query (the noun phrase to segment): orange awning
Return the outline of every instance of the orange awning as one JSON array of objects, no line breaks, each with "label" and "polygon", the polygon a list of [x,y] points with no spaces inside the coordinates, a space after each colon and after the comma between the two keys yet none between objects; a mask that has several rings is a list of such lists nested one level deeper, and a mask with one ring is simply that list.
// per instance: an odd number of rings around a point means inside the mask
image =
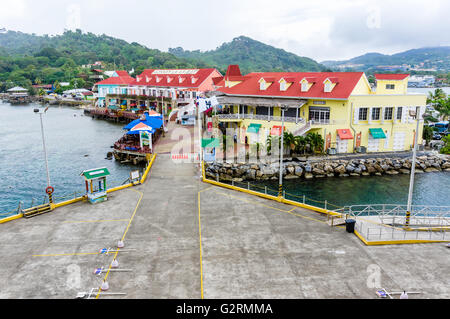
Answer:
[{"label": "orange awning", "polygon": [[[273,126],[271,130],[270,135],[279,136],[281,136],[282,127],[280,126]],[[285,131],[285,126],[284,129]]]},{"label": "orange awning", "polygon": [[353,139],[353,136],[350,130],[348,129],[338,129],[337,132],[338,135],[341,140],[349,139]]}]

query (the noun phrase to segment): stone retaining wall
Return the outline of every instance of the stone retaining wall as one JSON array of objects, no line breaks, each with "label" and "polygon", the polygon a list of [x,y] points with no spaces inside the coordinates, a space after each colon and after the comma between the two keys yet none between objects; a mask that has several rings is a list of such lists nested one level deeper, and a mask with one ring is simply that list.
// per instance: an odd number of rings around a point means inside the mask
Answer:
[{"label": "stone retaining wall", "polygon": [[[412,164],[412,158],[377,158],[356,159],[342,160],[344,159],[311,161],[290,161],[284,162],[283,173],[284,179],[296,179],[301,178],[310,179],[314,178],[335,177],[382,175],[410,174]],[[279,163],[265,164],[241,164],[219,163],[207,163],[205,166],[205,173],[207,178],[216,180],[218,178],[222,181],[254,181],[275,180],[279,178]],[[431,155],[417,157],[416,168],[416,173],[443,171],[450,172],[450,157],[440,157]]]}]

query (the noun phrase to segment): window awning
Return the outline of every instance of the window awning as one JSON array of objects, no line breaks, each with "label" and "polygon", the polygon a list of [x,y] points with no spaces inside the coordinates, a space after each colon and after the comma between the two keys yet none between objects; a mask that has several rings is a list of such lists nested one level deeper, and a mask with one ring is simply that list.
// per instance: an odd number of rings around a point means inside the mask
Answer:
[{"label": "window awning", "polygon": [[202,139],[202,148],[214,148],[219,147],[220,143],[219,144],[219,139],[215,138],[210,138],[212,139]]},{"label": "window awning", "polygon": [[248,128],[247,131],[249,133],[258,133],[262,125],[261,124],[257,124],[251,123]]},{"label": "window awning", "polygon": [[[271,130],[270,135],[279,136],[281,136],[282,128],[281,126],[273,126],[273,128]],[[285,131],[285,126],[284,129]]]},{"label": "window awning", "polygon": [[374,139],[385,139],[386,137],[385,133],[384,132],[381,128],[372,128],[368,130],[370,131],[370,133]]},{"label": "window awning", "polygon": [[353,139],[353,136],[350,130],[348,129],[338,129],[337,132],[338,135],[341,140],[349,139]]}]

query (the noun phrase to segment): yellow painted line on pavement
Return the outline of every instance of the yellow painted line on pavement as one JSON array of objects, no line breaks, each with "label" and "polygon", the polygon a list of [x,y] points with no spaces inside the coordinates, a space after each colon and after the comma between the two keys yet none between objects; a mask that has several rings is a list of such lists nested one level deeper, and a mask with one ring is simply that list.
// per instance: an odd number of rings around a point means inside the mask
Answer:
[{"label": "yellow painted line on pavement", "polygon": [[200,259],[200,273],[201,293],[201,299],[204,299],[204,295],[203,278],[203,274],[202,255],[202,246],[201,227],[201,195],[200,197],[201,192],[202,191],[198,192],[198,217],[199,231]]},{"label": "yellow painted line on pavement", "polygon": [[302,215],[293,212],[293,211],[298,208],[295,208],[291,210],[286,210],[271,206],[261,203],[257,201],[245,199],[240,197],[225,193],[217,191],[215,192],[217,193],[234,198],[238,199],[239,200],[253,204],[255,204],[271,209],[290,214],[294,216],[295,216],[315,221],[322,223],[326,223],[326,222],[315,218]]},{"label": "yellow painted line on pavement", "polygon": [[36,255],[32,255],[32,257],[52,257],[69,256],[75,256],[92,255],[97,255],[101,253],[97,252],[95,253],[72,253],[54,254],[48,254]]},{"label": "yellow painted line on pavement", "polygon": [[[140,205],[141,202],[144,194],[142,192],[132,189],[131,190],[140,194],[140,197],[132,215],[127,226],[123,235],[121,239],[121,241],[124,241],[127,233]],[[103,282],[106,282],[112,267],[111,266],[111,262],[108,269],[108,270],[103,280]],[[120,252],[120,248],[117,248],[117,250],[114,256],[114,261],[117,257],[119,252]],[[98,299],[100,295],[101,289],[99,286],[98,292],[96,296],[96,299]]]},{"label": "yellow painted line on pavement", "polygon": [[129,221],[129,219],[117,219],[113,220],[90,220],[72,221],[66,221],[62,223],[67,224],[65,223],[69,224],[84,223],[95,223],[112,222],[120,222]]}]

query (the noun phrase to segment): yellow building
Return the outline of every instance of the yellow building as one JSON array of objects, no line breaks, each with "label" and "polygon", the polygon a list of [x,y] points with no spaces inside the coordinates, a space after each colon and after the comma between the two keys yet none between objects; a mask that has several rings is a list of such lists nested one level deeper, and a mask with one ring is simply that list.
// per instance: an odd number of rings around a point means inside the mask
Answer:
[{"label": "yellow building", "polygon": [[[407,93],[408,74],[376,74],[376,87],[372,88],[363,72],[289,72],[251,73],[245,76],[241,75],[238,66],[229,66],[228,72],[221,81],[216,81],[216,95],[220,103],[224,106],[222,112],[214,117],[214,122],[226,128],[239,128],[241,133],[239,137],[242,143],[254,144],[258,142],[264,144],[268,135],[278,135],[281,131],[281,108],[285,106],[285,129],[295,135],[305,135],[310,132],[320,133],[325,141],[324,148],[332,153],[410,151],[414,144],[417,123],[411,111],[418,112],[420,118],[425,111],[426,105],[426,94]],[[423,123],[419,128],[419,144],[422,143]]]}]

